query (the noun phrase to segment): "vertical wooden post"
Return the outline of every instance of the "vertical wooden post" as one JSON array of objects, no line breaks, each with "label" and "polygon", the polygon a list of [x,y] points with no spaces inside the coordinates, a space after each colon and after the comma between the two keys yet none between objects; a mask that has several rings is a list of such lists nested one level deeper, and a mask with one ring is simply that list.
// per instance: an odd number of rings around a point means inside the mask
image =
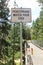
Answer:
[{"label": "vertical wooden post", "polygon": [[22,23],[20,23],[20,50],[21,54],[20,57],[21,55],[20,61],[20,65],[22,65]]}]

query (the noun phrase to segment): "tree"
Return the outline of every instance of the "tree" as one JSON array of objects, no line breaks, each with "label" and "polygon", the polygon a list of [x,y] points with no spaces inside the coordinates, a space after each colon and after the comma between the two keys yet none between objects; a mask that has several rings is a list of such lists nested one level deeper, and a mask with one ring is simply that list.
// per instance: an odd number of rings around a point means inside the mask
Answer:
[{"label": "tree", "polygon": [[23,26],[22,31],[22,35],[23,39],[30,40],[31,40],[30,29],[26,24],[23,24],[22,28]]},{"label": "tree", "polygon": [[7,6],[8,2],[8,0],[0,0],[0,18],[5,19],[3,20],[8,20],[8,18],[9,10]]},{"label": "tree", "polygon": [[43,40],[43,0],[38,0],[38,3],[39,1],[41,8],[40,15],[39,19],[40,17],[40,24],[39,22],[40,28],[40,39]]},{"label": "tree", "polygon": [[37,1],[41,4],[43,4],[43,0],[39,0]]},{"label": "tree", "polygon": [[43,40],[43,0],[38,0],[39,4],[40,2],[41,9],[39,18],[38,18],[34,21],[32,25],[32,30],[31,28],[32,32],[32,36],[31,34],[33,41],[34,39],[37,40]]},{"label": "tree", "polygon": [[39,28],[40,30],[39,21],[40,23],[39,18],[37,18],[36,21],[33,21],[32,30],[32,39],[35,40],[39,39],[38,34],[39,36]]},{"label": "tree", "polygon": [[10,52],[10,55],[12,55],[12,60],[13,65],[15,65],[15,61],[14,63],[15,58],[15,54],[20,51],[20,24],[16,24],[14,23],[11,28],[11,30],[9,36],[11,47],[12,51],[11,49],[12,54]]},{"label": "tree", "polygon": [[[8,36],[9,33],[9,30],[10,30],[10,25],[8,24],[9,8],[7,6],[8,5],[8,0],[0,0],[0,19],[2,20],[0,21],[0,45],[1,47],[0,50],[2,51],[0,52],[2,56],[4,55],[5,56],[6,54],[3,51],[7,52],[5,50],[8,48],[8,45],[9,45],[6,39],[6,37]],[[2,53],[4,54],[2,55]],[[3,21],[2,21],[3,20]],[[3,58],[3,57],[2,57]]]}]

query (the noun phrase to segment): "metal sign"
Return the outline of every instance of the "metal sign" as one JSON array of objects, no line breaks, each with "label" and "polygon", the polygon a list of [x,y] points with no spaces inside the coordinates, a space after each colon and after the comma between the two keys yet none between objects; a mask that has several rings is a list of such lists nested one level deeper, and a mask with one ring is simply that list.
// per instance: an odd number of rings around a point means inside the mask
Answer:
[{"label": "metal sign", "polygon": [[31,8],[12,8],[11,11],[11,21],[14,22],[31,22]]}]

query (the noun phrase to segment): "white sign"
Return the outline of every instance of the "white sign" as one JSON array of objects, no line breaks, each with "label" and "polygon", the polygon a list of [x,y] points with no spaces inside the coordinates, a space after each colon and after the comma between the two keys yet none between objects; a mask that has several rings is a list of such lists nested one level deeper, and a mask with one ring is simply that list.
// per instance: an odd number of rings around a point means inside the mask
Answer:
[{"label": "white sign", "polygon": [[14,22],[31,22],[31,8],[12,8],[11,11],[11,21]]}]

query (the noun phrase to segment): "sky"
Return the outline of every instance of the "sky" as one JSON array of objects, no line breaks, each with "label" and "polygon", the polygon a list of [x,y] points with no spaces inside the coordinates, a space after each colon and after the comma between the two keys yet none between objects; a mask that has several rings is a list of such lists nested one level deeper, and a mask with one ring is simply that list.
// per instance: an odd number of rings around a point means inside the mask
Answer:
[{"label": "sky", "polygon": [[31,17],[32,15],[32,19],[31,23],[26,24],[30,27],[32,26],[33,19],[34,20],[35,20],[39,17],[40,13],[40,9],[41,10],[39,6],[39,2],[38,4],[37,0],[10,0],[9,5],[10,11],[12,7],[13,9],[14,5],[14,1],[16,1],[17,6],[18,4],[19,9],[20,7],[25,8],[31,8],[31,15],[32,13]]},{"label": "sky", "polygon": [[16,5],[17,3],[18,7],[27,8],[31,8],[32,16],[32,20],[38,19],[36,18],[39,17],[40,10],[39,3],[38,4],[37,0],[10,0],[9,5],[9,7],[10,9],[14,7],[14,1],[16,1]]}]

